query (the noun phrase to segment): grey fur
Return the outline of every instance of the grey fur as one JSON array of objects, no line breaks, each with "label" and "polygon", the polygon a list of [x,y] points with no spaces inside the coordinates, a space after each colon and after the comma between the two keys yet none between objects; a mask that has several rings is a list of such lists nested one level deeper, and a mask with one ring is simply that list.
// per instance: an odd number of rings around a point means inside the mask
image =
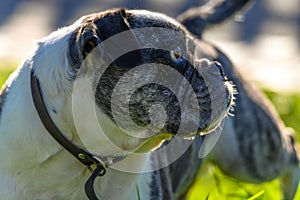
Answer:
[{"label": "grey fur", "polygon": [[[198,135],[186,152],[178,159],[167,167],[159,170],[152,173],[151,194],[151,200],[178,199],[184,199],[190,187],[191,187],[195,180],[202,163],[202,160],[198,158],[198,154],[202,143],[203,138]],[[153,161],[154,165],[160,162],[164,162],[166,158],[164,154],[163,156],[159,157],[153,157]]]},{"label": "grey fur", "polygon": [[[281,178],[281,183],[283,194],[285,199],[293,199],[300,179],[299,160],[293,138],[290,129],[286,128],[273,107],[264,95],[240,74],[227,57],[219,50],[215,47],[209,47],[212,57],[217,61],[221,63],[229,79],[233,81],[238,92],[235,109],[234,117],[227,120],[224,130],[209,159],[220,167],[227,174],[243,181],[258,183],[271,180],[275,178]],[[189,10],[178,17],[179,21],[186,25],[189,31],[201,38],[203,31],[210,25],[215,24],[224,20],[249,2],[248,0],[239,0],[234,2],[230,1],[222,1],[209,3],[203,7]]]},{"label": "grey fur", "polygon": [[[222,62],[225,72],[231,80],[235,83],[236,87],[239,92],[236,100],[235,113],[235,117],[228,119],[233,126],[226,126],[219,141],[213,151],[210,160],[219,165],[222,170],[229,175],[244,181],[248,181],[256,183],[272,180],[275,178],[282,178],[282,187],[285,199],[292,199],[296,191],[300,176],[298,167],[299,159],[294,142],[293,136],[290,132],[284,125],[273,107],[264,95],[256,88],[252,84],[245,80],[223,53],[216,49],[217,55],[216,60]],[[225,146],[233,151],[230,144],[227,143],[227,140],[231,140],[237,148],[237,152],[231,153],[224,151]],[[227,139],[226,137],[233,137]],[[235,166],[230,168],[229,166]]]}]

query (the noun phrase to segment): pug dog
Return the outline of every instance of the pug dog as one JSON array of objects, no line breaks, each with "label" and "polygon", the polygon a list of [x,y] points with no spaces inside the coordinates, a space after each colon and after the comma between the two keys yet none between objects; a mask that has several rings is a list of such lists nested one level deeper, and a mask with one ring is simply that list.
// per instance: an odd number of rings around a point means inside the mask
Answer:
[{"label": "pug dog", "polygon": [[165,15],[144,10],[115,9],[84,16],[71,25],[60,29],[39,41],[36,48],[10,77],[2,88],[0,100],[1,115],[0,128],[0,199],[40,199],[103,199],[107,200],[124,199],[178,199],[186,194],[199,168],[198,150],[202,142],[199,135],[207,137],[211,131],[215,131],[227,115],[233,103],[233,86],[227,79],[220,64],[213,60],[207,49],[211,44],[194,38],[185,27],[175,20]]}]

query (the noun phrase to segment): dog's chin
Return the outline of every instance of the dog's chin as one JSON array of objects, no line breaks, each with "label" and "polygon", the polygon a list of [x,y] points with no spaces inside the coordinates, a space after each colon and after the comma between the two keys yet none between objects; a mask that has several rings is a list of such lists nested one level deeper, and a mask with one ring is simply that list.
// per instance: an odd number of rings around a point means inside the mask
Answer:
[{"label": "dog's chin", "polygon": [[149,152],[154,151],[160,147],[165,141],[169,141],[170,140],[174,137],[176,137],[180,138],[184,140],[193,140],[196,136],[201,135],[201,136],[209,134],[219,128],[222,123],[221,123],[226,115],[227,112],[224,111],[224,113],[220,114],[220,116],[206,128],[204,130],[200,130],[187,134],[177,134],[162,132],[155,135],[146,139],[139,145],[133,150],[133,152],[138,153],[145,153]]},{"label": "dog's chin", "polygon": [[160,133],[146,139],[137,147],[134,150],[135,153],[145,153],[153,151],[157,149],[166,141],[172,140],[173,136],[172,134],[164,133]]},{"label": "dog's chin", "polygon": [[224,111],[219,114],[214,121],[211,122],[205,129],[201,130],[200,129],[197,133],[197,135],[201,135],[201,136],[209,134],[212,132],[213,132],[218,128],[219,128],[223,121],[227,119],[226,118],[228,115],[229,111],[231,107],[230,104],[227,109],[227,110]]},{"label": "dog's chin", "polygon": [[193,132],[189,134],[181,134],[175,135],[180,138],[189,140],[193,139],[197,136],[203,136],[209,134],[213,132],[218,128],[219,128],[222,123],[221,124],[223,117],[221,119],[221,116],[219,120],[217,120],[204,129],[201,129],[195,132]]}]

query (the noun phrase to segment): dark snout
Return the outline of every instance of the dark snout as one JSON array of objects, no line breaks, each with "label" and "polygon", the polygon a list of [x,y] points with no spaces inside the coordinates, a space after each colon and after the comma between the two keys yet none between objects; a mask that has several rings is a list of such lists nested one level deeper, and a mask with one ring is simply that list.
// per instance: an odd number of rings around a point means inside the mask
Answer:
[{"label": "dark snout", "polygon": [[[161,65],[161,69],[154,68],[158,71],[152,70],[143,77],[137,76],[136,80],[127,81],[121,92],[128,89],[134,85],[147,79],[146,83],[135,89],[135,91],[131,94],[128,106],[131,120],[138,126],[153,129],[157,126],[162,127],[161,132],[164,132],[186,136],[191,136],[199,133],[203,133],[218,125],[223,117],[225,116],[231,101],[231,97],[229,89],[225,86],[226,78],[221,65],[217,64],[206,59],[192,63],[184,58],[178,62],[174,62],[170,56],[171,51],[156,49],[143,49],[126,53],[114,61],[102,76],[97,87],[96,100],[99,107],[109,116],[113,119],[114,117],[111,108],[111,103],[112,93],[119,79],[131,70],[143,66],[144,70],[149,69],[154,66]],[[150,111],[158,104],[161,109],[154,112]],[[118,113],[126,112],[122,107],[118,107]],[[118,101],[122,104],[122,95]],[[173,76],[175,71],[180,76]],[[168,70],[173,70],[171,74]],[[164,120],[163,122],[158,120]],[[137,59],[134,58],[141,57]]]}]

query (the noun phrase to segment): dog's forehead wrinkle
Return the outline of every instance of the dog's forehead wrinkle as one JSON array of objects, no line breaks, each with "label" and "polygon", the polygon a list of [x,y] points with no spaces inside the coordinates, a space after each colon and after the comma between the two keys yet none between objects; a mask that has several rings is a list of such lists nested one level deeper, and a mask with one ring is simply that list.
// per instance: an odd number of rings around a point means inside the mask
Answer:
[{"label": "dog's forehead wrinkle", "polygon": [[170,51],[174,49],[178,46],[181,46],[183,50],[184,48],[185,50],[185,44],[184,40],[183,32],[170,29],[162,29],[154,27],[150,27],[152,28],[146,28],[145,30],[139,29],[137,31],[133,30],[142,47],[151,47],[162,48]]},{"label": "dog's forehead wrinkle", "polygon": [[136,25],[143,26],[143,27],[148,26],[156,26],[158,25],[162,27],[168,27],[174,30],[176,30],[183,27],[182,26],[179,22],[178,22],[172,18],[169,17],[161,13],[146,11],[148,10],[130,10],[129,12],[133,14],[134,17],[128,19],[131,21],[134,21]]},{"label": "dog's forehead wrinkle", "polygon": [[[112,11],[96,14],[91,15],[81,20],[81,28],[77,29],[74,34],[76,36],[72,36],[70,40],[70,47],[69,54],[71,62],[75,68],[73,71],[73,75],[77,72],[76,68],[78,68],[83,61],[81,53],[82,46],[85,40],[98,34],[100,41],[106,38],[106,37],[128,29],[128,27],[124,27],[123,17],[119,10]],[[155,28],[156,27],[162,27],[168,29],[168,31],[161,32],[157,33],[157,30],[149,31],[153,33],[151,35],[143,34],[132,34],[138,38],[136,38],[141,44],[141,46],[152,46],[156,43],[160,47],[163,43],[164,48],[168,48],[170,51],[180,44],[184,50],[186,46],[181,44],[184,40],[184,31],[176,21],[170,18],[160,14],[155,13],[147,16],[147,12],[145,13],[126,11],[127,18],[127,25],[134,29],[136,28],[149,27]],[[141,25],[140,21],[144,21],[144,17],[148,19]],[[103,32],[101,31],[107,29],[110,33]],[[75,42],[79,40],[83,42]],[[72,68],[68,71],[72,72]],[[109,28],[104,28],[109,25]],[[77,44],[81,44],[80,46]]]}]

